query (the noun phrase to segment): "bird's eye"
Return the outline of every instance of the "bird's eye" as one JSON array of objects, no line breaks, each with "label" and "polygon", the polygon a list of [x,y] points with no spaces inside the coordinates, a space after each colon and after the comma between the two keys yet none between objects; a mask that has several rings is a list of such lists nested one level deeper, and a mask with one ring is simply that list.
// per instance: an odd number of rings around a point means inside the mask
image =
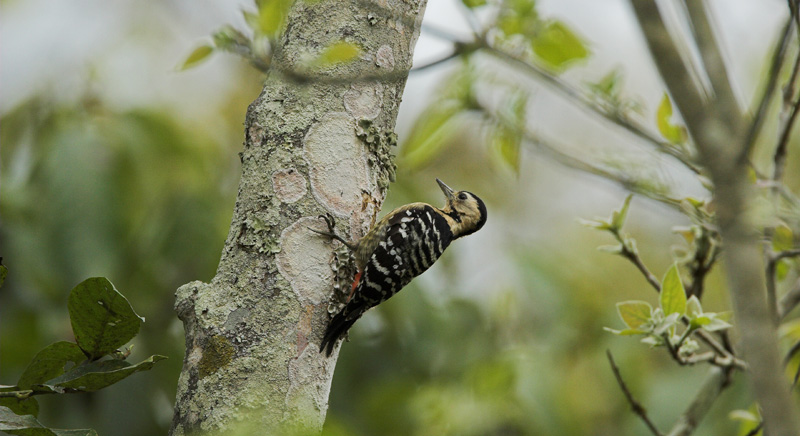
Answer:
[{"label": "bird's eye", "polygon": [[468,198],[466,194],[465,193],[461,193],[458,195],[458,199],[461,200],[466,200]]}]

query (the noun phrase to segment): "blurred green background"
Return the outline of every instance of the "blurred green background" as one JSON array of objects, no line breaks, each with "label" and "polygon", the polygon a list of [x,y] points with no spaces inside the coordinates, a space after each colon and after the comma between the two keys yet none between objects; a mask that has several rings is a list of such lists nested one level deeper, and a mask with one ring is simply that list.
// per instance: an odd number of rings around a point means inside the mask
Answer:
[{"label": "blurred green background", "polygon": [[[198,42],[224,23],[242,24],[239,10],[252,4],[202,1],[133,2],[3,0],[0,18],[2,93],[0,128],[0,255],[10,274],[0,293],[0,384],[13,384],[36,351],[53,342],[72,338],[65,302],[70,288],[89,276],[107,276],[146,320],[130,358],[137,361],[156,353],[170,357],[152,369],[95,394],[41,399],[40,421],[57,428],[92,427],[102,435],[165,435],[170,423],[177,379],[183,358],[183,330],[172,309],[174,289],[187,282],[212,278],[230,221],[238,180],[245,108],[260,92],[261,74],[233,56],[216,56],[195,69],[179,73],[175,67]],[[517,173],[496,156],[482,134],[478,116],[466,115],[444,139],[448,153],[435,155],[414,166],[399,163],[397,183],[392,185],[384,210],[412,201],[443,202],[434,177],[484,198],[491,215],[484,230],[454,244],[436,266],[397,296],[359,321],[341,352],[333,383],[325,434],[340,435],[639,435],[648,431],[630,411],[605,358],[610,348],[631,388],[662,430],[668,428],[690,401],[707,369],[677,367],[665,352],[603,331],[604,325],[620,329],[614,303],[634,298],[656,303],[656,295],[630,263],[594,249],[612,238],[576,223],[579,217],[607,216],[627,194],[609,182],[563,168],[523,149]],[[662,91],[624,2],[558,1],[538,1],[539,12],[562,18],[584,37],[593,57],[566,73],[571,82],[597,81],[614,68],[622,68],[629,79],[626,90],[643,104],[642,118],[650,125]],[[538,128],[587,151],[652,170],[686,196],[700,190],[652,152],[621,152],[630,139],[510,72],[508,77],[526,85],[535,99],[528,111]],[[733,69],[748,101],[764,69],[772,37],[755,42],[748,35],[772,32],[785,16],[785,4],[776,0],[754,6],[741,0],[720,12],[729,44],[739,47]],[[669,228],[687,223],[684,217],[652,201],[635,197],[627,226],[651,269],[659,278],[672,262],[670,247],[682,242]],[[409,137],[416,119],[459,63],[411,75],[397,126],[401,143]],[[748,409],[751,397],[738,375],[696,434],[735,434],[739,426],[727,416],[731,408]],[[431,1],[425,20],[462,34],[466,24],[452,21],[452,7]],[[726,311],[727,301],[718,271],[711,276],[703,307]],[[416,52],[419,63],[436,57],[443,43],[423,33]]]}]

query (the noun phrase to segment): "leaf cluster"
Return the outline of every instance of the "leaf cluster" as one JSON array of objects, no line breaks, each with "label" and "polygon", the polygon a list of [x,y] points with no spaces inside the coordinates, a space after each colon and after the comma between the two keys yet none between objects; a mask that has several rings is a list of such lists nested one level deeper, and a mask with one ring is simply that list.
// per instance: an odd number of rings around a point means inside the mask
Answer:
[{"label": "leaf cluster", "polygon": [[[254,67],[263,72],[267,72],[271,65],[275,45],[285,30],[287,17],[294,0],[255,0],[256,11],[242,10],[244,20],[248,27],[244,32],[230,25],[224,26],[212,34],[212,42],[198,45],[177,68],[182,71],[198,66],[215,52],[225,52],[237,55],[245,59]],[[363,51],[360,45],[352,41],[336,40],[325,46],[315,55],[304,61],[304,69],[323,70],[355,60]]]},{"label": "leaf cluster", "polygon": [[[646,301],[626,301],[617,303],[617,312],[627,328],[622,330],[606,328],[606,330],[618,335],[644,335],[642,342],[654,346],[668,346],[677,351],[680,356],[686,357],[698,350],[699,346],[690,336],[696,329],[703,329],[710,332],[726,329],[732,327],[727,321],[729,313],[704,312],[699,299],[694,295],[688,298],[679,273],[677,264],[673,264],[665,275],[662,281],[658,307],[654,308]],[[681,325],[682,320],[687,325]]]},{"label": "leaf cluster", "polygon": [[0,387],[0,430],[10,434],[31,435],[95,435],[94,430],[68,430],[48,429],[37,420],[39,406],[34,396],[48,394],[61,394],[93,392],[107,387],[135,373],[151,369],[155,363],[167,357],[156,354],[135,365],[126,361],[131,349],[119,350],[138,334],[143,318],[136,314],[128,301],[105,277],[93,277],[85,280],[73,288],[68,297],[68,309],[75,342],[63,341],[56,342],[39,351],[23,372],[15,385]]}]

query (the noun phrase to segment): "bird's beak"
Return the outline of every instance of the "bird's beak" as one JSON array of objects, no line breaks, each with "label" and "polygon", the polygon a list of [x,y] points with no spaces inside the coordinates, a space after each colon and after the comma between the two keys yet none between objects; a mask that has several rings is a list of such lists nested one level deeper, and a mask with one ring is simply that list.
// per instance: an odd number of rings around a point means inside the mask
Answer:
[{"label": "bird's beak", "polygon": [[439,179],[437,178],[436,180],[447,199],[449,201],[453,199],[453,193],[454,193],[453,189],[452,189]]}]

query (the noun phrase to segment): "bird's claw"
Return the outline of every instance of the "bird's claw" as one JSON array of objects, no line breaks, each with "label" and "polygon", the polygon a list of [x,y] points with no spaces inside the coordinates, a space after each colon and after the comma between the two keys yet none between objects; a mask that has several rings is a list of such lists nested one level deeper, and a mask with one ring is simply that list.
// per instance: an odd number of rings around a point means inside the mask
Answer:
[{"label": "bird's claw", "polygon": [[334,233],[335,227],[335,220],[333,216],[329,213],[327,213],[323,215],[319,215],[319,218],[321,218],[325,221],[328,228],[329,232]]}]

